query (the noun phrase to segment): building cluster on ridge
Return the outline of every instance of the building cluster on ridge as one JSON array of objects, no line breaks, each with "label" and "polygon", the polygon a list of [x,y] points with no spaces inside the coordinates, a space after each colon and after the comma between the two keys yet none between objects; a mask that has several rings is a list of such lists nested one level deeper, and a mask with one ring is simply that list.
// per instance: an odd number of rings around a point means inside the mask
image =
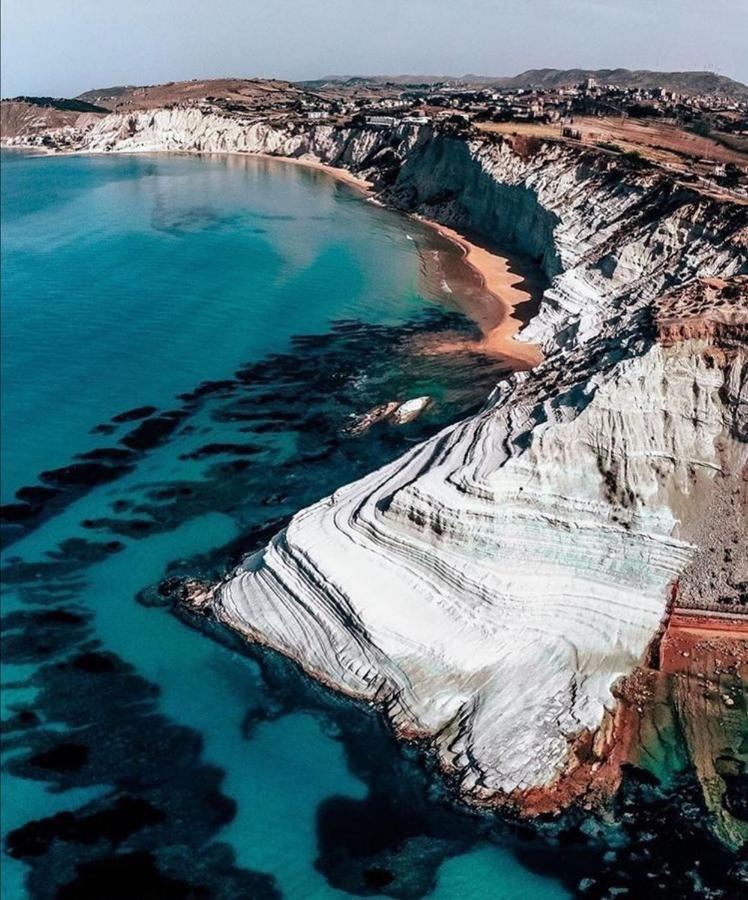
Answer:
[{"label": "building cluster on ridge", "polygon": [[[292,120],[393,129],[406,125],[444,124],[462,131],[474,128],[512,133],[514,126],[529,136],[577,141],[614,153],[634,154],[643,149],[643,158],[666,165],[675,161],[666,153],[658,160],[658,138],[653,137],[648,148],[639,148],[640,133],[636,133],[637,125],[681,133],[680,143],[674,141],[676,154],[685,154],[696,177],[714,180],[717,186],[743,190],[748,186],[745,169],[737,155],[748,150],[748,101],[709,93],[691,94],[660,87],[628,87],[598,82],[591,77],[569,86],[505,88],[452,82],[412,85],[381,84],[350,87],[333,86],[306,93],[286,110]],[[712,136],[728,150],[720,155],[714,147],[688,143],[688,134],[701,137]]]},{"label": "building cluster on ridge", "polygon": [[293,130],[319,126],[399,130],[424,126],[464,135],[494,133],[527,147],[534,141],[570,142],[605,154],[627,158],[632,165],[653,165],[674,171],[678,178],[710,191],[748,198],[748,101],[740,91],[722,94],[675,90],[673,80],[644,87],[599,82],[592,76],[574,83],[529,86],[455,80],[413,81],[354,78],[295,83],[263,79],[227,79],[195,80],[137,87],[127,86],[90,91],[73,100],[20,97],[2,101],[3,145],[64,149],[74,146],[82,133],[100,117],[112,112],[134,116],[147,110],[195,110],[233,120],[240,127],[262,122]]},{"label": "building cluster on ridge", "polygon": [[742,134],[748,133],[748,102],[713,94],[692,95],[662,88],[622,87],[612,84],[598,84],[593,77],[579,84],[550,88],[520,88],[506,89],[445,83],[440,85],[408,86],[393,95],[379,96],[367,94],[332,97],[322,94],[309,94],[298,103],[298,110],[311,120],[337,119],[342,116],[364,115],[370,124],[378,124],[374,119],[383,119],[382,125],[392,125],[416,115],[419,120],[443,119],[454,113],[480,121],[557,122],[575,115],[613,115],[672,120],[685,124],[700,120],[705,113],[720,116],[720,130]]}]

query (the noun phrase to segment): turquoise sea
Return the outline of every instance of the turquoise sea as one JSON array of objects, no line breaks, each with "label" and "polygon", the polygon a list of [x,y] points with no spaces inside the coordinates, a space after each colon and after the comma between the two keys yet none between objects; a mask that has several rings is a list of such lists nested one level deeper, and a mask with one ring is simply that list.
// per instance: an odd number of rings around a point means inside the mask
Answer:
[{"label": "turquoise sea", "polygon": [[[316,898],[366,896],[546,900],[570,896],[610,869],[610,846],[593,847],[583,828],[533,828],[458,807],[419,749],[397,744],[372,710],[329,695],[277,656],[202,633],[173,614],[155,587],[168,576],[219,577],[246,552],[264,543],[297,509],[404,451],[409,445],[478,407],[501,372],[496,362],[471,355],[426,353],[431,338],[473,329],[446,301],[431,268],[451,252],[415,223],[371,204],[322,173],[244,157],[130,156],[49,158],[4,153],[2,168],[2,266],[3,734],[2,790],[3,898]],[[403,429],[382,424],[356,437],[345,426],[377,403],[425,394],[437,400],[429,413]]]}]

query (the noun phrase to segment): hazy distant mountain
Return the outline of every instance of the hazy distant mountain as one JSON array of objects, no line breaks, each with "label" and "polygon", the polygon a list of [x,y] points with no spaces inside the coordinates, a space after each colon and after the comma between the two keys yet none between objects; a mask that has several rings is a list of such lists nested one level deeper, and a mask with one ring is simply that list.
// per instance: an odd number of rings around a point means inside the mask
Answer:
[{"label": "hazy distant mountain", "polygon": [[651,88],[656,87],[692,94],[719,94],[739,98],[748,98],[748,86],[725,76],[705,71],[665,72],[646,70],[610,69],[571,69],[563,70],[546,68],[526,71],[512,78],[495,80],[496,82],[511,87],[538,86],[553,87],[581,82],[588,77],[592,77],[602,83],[616,84],[625,87]]},{"label": "hazy distant mountain", "polygon": [[305,87],[318,89],[327,85],[356,87],[357,86],[391,84],[401,86],[408,85],[454,83],[470,85],[492,85],[511,88],[530,87],[554,87],[579,83],[590,76],[602,83],[611,83],[626,87],[661,88],[691,94],[711,93],[724,95],[738,99],[748,99],[748,86],[725,76],[706,71],[664,72],[645,70],[611,69],[559,69],[545,68],[528,70],[514,77],[500,77],[470,74],[460,76],[448,75],[424,75],[332,76],[300,83]]},{"label": "hazy distant mountain", "polygon": [[[347,86],[354,87],[358,85],[362,86],[391,84],[396,85],[410,85],[423,84],[432,85],[447,82],[461,82],[470,76],[405,74],[407,75],[355,76],[339,75],[329,75],[322,78],[296,82],[306,88],[313,88],[317,89],[327,85],[334,86]],[[495,78],[483,78],[484,81],[495,82]]]}]

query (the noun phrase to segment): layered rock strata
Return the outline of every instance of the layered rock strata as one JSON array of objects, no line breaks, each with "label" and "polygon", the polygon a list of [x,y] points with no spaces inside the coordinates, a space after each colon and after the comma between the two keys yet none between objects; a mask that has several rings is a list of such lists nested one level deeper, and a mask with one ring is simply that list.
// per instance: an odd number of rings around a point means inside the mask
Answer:
[{"label": "layered rock strata", "polygon": [[288,127],[229,119],[190,108],[109,115],[75,138],[78,149],[240,151],[306,157],[353,170],[372,181],[384,202],[518,248],[536,259],[551,280],[538,314],[521,336],[540,345],[545,360],[536,370],[509,376],[497,385],[481,413],[446,429],[396,461],[305,509],[264,550],[247,558],[225,581],[185,601],[252,641],[261,642],[296,660],[309,674],[342,693],[377,704],[399,735],[426,741],[463,796],[480,804],[512,803],[531,812],[557,807],[575,796],[614,786],[631,737],[631,698],[676,597],[698,609],[701,599],[728,597],[734,616],[745,612],[740,552],[724,553],[736,532],[745,538],[748,376],[745,338],[748,208],[677,185],[666,174],[550,143],[528,151],[507,141],[465,137],[409,126],[396,130]]},{"label": "layered rock strata", "polygon": [[745,212],[678,188],[655,175],[633,176],[549,146],[531,158],[518,157],[509,146],[442,139],[414,143],[386,194],[402,206],[518,244],[537,258],[553,278],[540,311],[523,335],[541,346],[547,360],[532,373],[514,376],[499,384],[481,414],[446,430],[394,463],[306,509],[266,549],[248,559],[210,595],[209,612],[232,629],[296,659],[309,673],[337,690],[378,704],[401,736],[426,740],[465,798],[540,811],[568,802],[575,794],[614,786],[626,746],[627,720],[615,696],[643,662],[666,617],[672,587],[698,554],[700,517],[725,480],[740,479],[748,461],[740,411],[746,402],[746,354],[740,330],[732,332],[730,352],[718,351],[715,332],[658,332],[657,299],[701,277],[720,278],[746,296],[736,276],[745,271]]}]

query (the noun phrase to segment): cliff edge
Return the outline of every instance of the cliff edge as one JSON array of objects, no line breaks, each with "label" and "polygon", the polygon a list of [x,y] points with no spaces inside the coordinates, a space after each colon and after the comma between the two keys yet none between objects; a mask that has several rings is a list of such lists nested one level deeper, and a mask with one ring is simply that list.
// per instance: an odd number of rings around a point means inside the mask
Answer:
[{"label": "cliff edge", "polygon": [[[78,134],[66,131],[61,146],[91,151],[178,150],[263,153],[311,159],[350,169],[372,181],[381,201],[517,248],[536,259],[550,279],[537,316],[521,334],[544,351],[542,365],[499,382],[480,414],[453,425],[394,462],[303,510],[261,551],[249,557],[220,584],[193,590],[184,601],[188,608],[296,660],[310,675],[344,694],[377,704],[400,736],[425,741],[463,798],[483,805],[509,805],[528,813],[553,811],[581,797],[587,802],[615,790],[623,763],[632,759],[654,701],[679,707],[709,804],[724,796],[723,772],[745,771],[739,741],[730,751],[702,739],[704,731],[718,735],[719,702],[702,721],[681,688],[653,689],[659,673],[683,675],[667,648],[677,647],[683,616],[724,620],[737,642],[748,609],[745,528],[748,499],[748,205],[687,187],[660,171],[551,142],[532,144],[408,125],[392,130],[327,126],[291,127],[191,107],[108,114]],[[746,714],[744,642],[731,649],[728,715]],[[744,840],[744,827],[717,814],[719,835],[732,846]]]}]

